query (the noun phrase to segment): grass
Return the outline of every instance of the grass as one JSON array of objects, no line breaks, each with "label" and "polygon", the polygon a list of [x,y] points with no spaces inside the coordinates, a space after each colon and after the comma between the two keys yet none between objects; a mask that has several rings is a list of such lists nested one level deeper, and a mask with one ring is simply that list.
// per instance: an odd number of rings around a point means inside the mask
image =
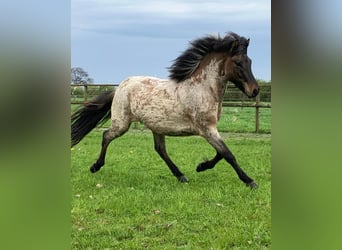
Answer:
[{"label": "grass", "polygon": [[[255,132],[255,108],[245,107],[223,107],[221,117],[218,124],[218,130],[221,132],[238,132],[236,133]],[[259,121],[260,133],[271,133],[271,108],[259,108]]]},{"label": "grass", "polygon": [[[214,156],[215,152],[205,140],[199,137],[168,137],[166,142],[169,154],[189,180],[188,184],[180,184],[154,150],[152,135],[148,130],[131,130],[123,136],[115,140],[109,147],[105,166],[97,174],[91,174],[88,169],[98,156],[101,140],[102,129],[96,129],[71,150],[71,166],[72,199],[71,218],[72,222],[71,237],[71,249],[78,249],[269,249],[271,244],[271,177],[270,154],[271,134],[247,134],[225,133],[221,134],[244,170],[259,183],[259,189],[252,191],[241,182],[231,167],[224,161],[219,162],[214,169],[199,173],[195,171],[197,164]],[[248,121],[241,118],[236,120],[237,128]],[[229,118],[230,111],[228,109],[221,122],[226,122],[224,117]],[[230,129],[221,124],[221,130]],[[269,112],[265,117],[271,117]]]}]

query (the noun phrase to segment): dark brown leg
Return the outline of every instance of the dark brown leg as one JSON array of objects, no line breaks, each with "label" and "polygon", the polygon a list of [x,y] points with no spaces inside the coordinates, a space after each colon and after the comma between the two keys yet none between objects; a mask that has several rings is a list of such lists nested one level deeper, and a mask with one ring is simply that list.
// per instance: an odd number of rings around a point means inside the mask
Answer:
[{"label": "dark brown leg", "polygon": [[90,167],[90,171],[93,173],[94,173],[100,170],[101,168],[105,163],[105,158],[108,146],[109,146],[110,142],[116,138],[120,137],[122,135],[128,130],[129,126],[129,124],[119,129],[113,129],[113,127],[105,131],[104,131],[103,135],[101,151],[99,156],[96,162]]},{"label": "dark brown leg", "polygon": [[205,171],[205,170],[214,168],[217,163],[223,158],[223,156],[217,152],[217,153],[213,159],[200,163],[197,167],[196,171],[198,172]]},{"label": "dark brown leg", "polygon": [[258,187],[257,183],[244,172],[237,162],[235,157],[232,153],[228,148],[221,138],[217,130],[215,129],[211,129],[207,134],[206,138],[211,145],[215,148],[218,154],[219,154],[233,167],[241,181],[242,181],[248,186],[253,189],[257,188]]},{"label": "dark brown leg", "polygon": [[154,146],[159,155],[164,161],[167,165],[175,177],[181,182],[188,182],[187,178],[184,175],[172,161],[169,157],[166,150],[165,141],[165,135],[161,135],[153,133],[154,139]]}]

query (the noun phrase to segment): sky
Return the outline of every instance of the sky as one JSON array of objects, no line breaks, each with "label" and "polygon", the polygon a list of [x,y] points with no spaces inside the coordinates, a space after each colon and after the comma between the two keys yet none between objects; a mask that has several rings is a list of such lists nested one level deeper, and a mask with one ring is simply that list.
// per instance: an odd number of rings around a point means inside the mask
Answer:
[{"label": "sky", "polygon": [[250,39],[248,54],[252,61],[252,70],[256,78],[271,81],[271,0],[244,1],[226,0],[203,1],[197,0],[184,1],[172,0],[116,0],[71,0],[71,67],[81,67],[94,79],[94,83],[119,83],[129,76],[140,75],[168,78],[169,73],[167,69],[172,63],[188,46],[190,41],[211,34],[218,34],[222,36],[231,31]]}]

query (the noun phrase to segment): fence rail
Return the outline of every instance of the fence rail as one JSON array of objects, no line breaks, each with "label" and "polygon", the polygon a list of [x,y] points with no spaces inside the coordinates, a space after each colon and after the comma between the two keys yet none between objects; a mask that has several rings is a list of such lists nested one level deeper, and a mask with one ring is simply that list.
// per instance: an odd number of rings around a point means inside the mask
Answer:
[{"label": "fence rail", "polygon": [[[255,108],[255,131],[257,134],[260,130],[259,119],[260,112],[260,108],[271,108],[271,84],[260,84],[260,91],[258,96],[254,98],[248,98],[238,89],[232,84],[228,84],[225,94],[223,102],[223,107],[238,107]],[[71,84],[71,104],[82,104],[88,100],[89,100],[101,93],[101,92],[109,90],[116,90],[114,89],[120,85],[116,84],[91,84],[87,85],[75,84]]]}]

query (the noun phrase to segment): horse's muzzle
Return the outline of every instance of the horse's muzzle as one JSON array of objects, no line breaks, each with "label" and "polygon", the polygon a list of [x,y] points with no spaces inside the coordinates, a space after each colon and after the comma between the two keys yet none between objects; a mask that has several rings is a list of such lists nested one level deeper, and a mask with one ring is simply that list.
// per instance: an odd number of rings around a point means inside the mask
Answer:
[{"label": "horse's muzzle", "polygon": [[258,94],[260,89],[259,88],[258,86],[257,88],[253,89],[252,94],[250,97],[251,98],[256,97]]},{"label": "horse's muzzle", "polygon": [[242,84],[243,88],[244,89],[242,89],[244,93],[249,97],[247,98],[252,98],[256,97],[259,93],[260,89],[259,85],[255,82],[248,83],[246,82]]},{"label": "horse's muzzle", "polygon": [[251,86],[253,87],[247,86],[249,87],[245,88],[245,93],[249,98],[253,98],[257,96],[259,94],[259,90],[260,90],[259,86]]}]

